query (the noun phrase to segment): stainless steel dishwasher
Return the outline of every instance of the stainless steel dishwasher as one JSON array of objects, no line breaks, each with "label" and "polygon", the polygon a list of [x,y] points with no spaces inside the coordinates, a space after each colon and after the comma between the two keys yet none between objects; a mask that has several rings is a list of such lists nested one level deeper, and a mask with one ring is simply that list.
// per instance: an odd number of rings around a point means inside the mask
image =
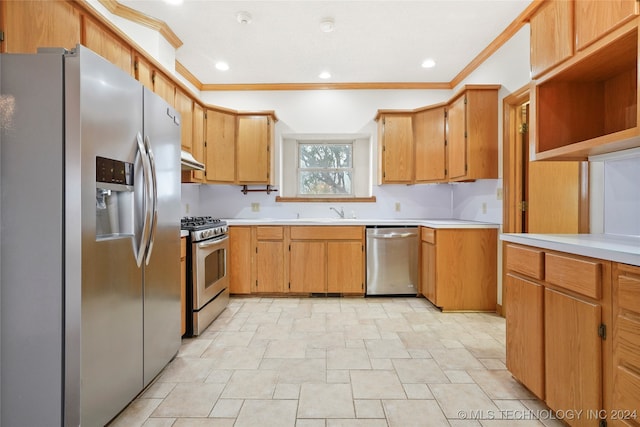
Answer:
[{"label": "stainless steel dishwasher", "polygon": [[418,291],[418,258],[419,240],[418,227],[413,226],[401,227],[396,226],[390,227],[372,226],[366,228],[367,270],[366,295],[416,295]]}]

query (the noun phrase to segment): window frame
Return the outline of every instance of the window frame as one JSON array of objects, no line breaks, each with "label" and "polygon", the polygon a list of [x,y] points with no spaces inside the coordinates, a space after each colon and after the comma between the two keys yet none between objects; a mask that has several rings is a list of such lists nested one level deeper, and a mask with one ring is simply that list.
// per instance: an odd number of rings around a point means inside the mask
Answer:
[{"label": "window frame", "polygon": [[[304,140],[296,139],[296,198],[305,199],[348,198],[346,199],[355,198],[355,188],[357,177],[355,166],[355,140],[351,139],[339,140]],[[302,145],[314,145],[321,146],[342,145],[349,146],[351,159],[349,168],[317,168],[316,167],[304,168],[300,166],[301,159],[300,154]],[[301,177],[300,173],[304,171],[309,172],[327,172],[331,173],[348,172],[350,177],[350,193],[334,193],[312,194],[302,193],[300,183]]]}]

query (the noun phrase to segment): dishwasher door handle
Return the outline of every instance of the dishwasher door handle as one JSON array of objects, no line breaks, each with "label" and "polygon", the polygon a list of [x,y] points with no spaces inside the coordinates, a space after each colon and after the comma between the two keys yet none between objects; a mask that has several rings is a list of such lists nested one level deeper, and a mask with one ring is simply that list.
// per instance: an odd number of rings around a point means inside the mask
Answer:
[{"label": "dishwasher door handle", "polygon": [[418,234],[409,232],[410,233],[392,233],[386,234],[370,235],[367,237],[371,237],[377,239],[391,239],[404,238],[414,236],[418,236],[416,235]]}]

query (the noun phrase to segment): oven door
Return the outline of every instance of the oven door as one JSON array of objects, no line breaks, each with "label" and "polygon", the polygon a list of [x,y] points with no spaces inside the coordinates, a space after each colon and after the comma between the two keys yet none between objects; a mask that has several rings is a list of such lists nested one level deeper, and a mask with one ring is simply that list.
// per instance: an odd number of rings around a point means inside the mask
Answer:
[{"label": "oven door", "polygon": [[193,310],[199,310],[220,293],[228,287],[227,257],[229,241],[228,235],[212,239],[193,243],[193,263],[192,267],[193,275]]}]

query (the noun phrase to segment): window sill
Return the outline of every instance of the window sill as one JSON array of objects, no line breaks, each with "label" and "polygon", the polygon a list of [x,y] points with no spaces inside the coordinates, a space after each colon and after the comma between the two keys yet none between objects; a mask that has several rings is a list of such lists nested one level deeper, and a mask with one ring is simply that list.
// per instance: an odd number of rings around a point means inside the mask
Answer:
[{"label": "window sill", "polygon": [[349,203],[371,203],[376,202],[376,196],[366,197],[328,197],[322,198],[312,197],[284,197],[276,196],[275,201],[278,202],[314,202]]}]

